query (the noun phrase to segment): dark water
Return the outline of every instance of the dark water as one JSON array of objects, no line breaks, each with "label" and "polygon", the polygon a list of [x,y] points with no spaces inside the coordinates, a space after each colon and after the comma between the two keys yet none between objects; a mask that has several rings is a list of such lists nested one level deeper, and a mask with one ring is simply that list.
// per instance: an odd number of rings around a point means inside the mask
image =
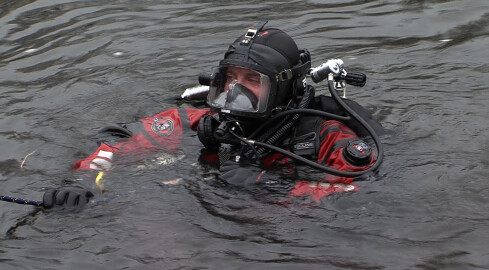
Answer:
[{"label": "dark water", "polygon": [[[145,170],[121,165],[110,174],[107,190],[125,195],[105,203],[92,204],[80,213],[38,210],[33,207],[0,202],[0,268],[37,269],[489,269],[488,159],[486,150],[489,136],[488,84],[489,0],[387,1],[186,1],[81,1],[0,0],[0,194],[40,200],[44,188],[58,185],[75,160],[91,153],[95,145],[93,138],[97,130],[108,123],[129,122],[177,106],[193,106],[188,104],[178,104],[167,98],[197,84],[197,74],[217,64],[228,44],[248,26],[264,19],[270,20],[269,25],[281,28],[294,37],[301,48],[309,48],[315,66],[330,58],[342,58],[348,70],[362,71],[369,77],[365,88],[349,87],[348,96],[367,107],[381,123],[396,135],[384,138],[386,158],[377,177],[359,184],[359,192],[331,196],[318,204],[295,203],[280,207],[276,202],[288,200],[284,194],[216,187],[212,173],[191,155],[173,164],[157,166],[149,161]],[[180,179],[178,185],[162,185],[161,181]],[[189,145],[190,149],[197,153],[198,145]],[[29,155],[21,169],[22,159]]]}]

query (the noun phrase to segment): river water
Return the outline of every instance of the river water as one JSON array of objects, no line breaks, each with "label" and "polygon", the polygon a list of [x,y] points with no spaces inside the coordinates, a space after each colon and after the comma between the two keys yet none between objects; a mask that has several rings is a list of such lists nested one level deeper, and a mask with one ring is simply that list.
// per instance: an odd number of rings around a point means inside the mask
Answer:
[{"label": "river water", "polygon": [[[47,211],[30,206],[0,202],[0,268],[39,269],[489,269],[488,157],[485,148],[489,135],[488,84],[489,0],[466,0],[238,1],[188,1],[0,0],[0,194],[40,200],[46,188],[56,186],[70,173],[73,162],[90,154],[95,148],[94,134],[108,123],[130,122],[176,106],[200,106],[178,103],[169,98],[196,84],[198,74],[216,65],[229,44],[249,26],[265,20],[293,36],[300,47],[311,51],[314,67],[331,58],[342,58],[347,70],[365,72],[369,79],[364,88],[348,87],[348,96],[366,107],[392,134],[384,138],[385,160],[376,176],[359,184],[360,191],[329,196],[319,203],[295,202],[284,205],[275,203],[288,200],[287,195],[219,187],[211,171],[192,157],[171,156],[170,164],[156,166],[157,160],[138,167],[121,165],[108,176],[107,191],[121,195],[105,202],[90,204],[81,212],[58,210]],[[199,145],[187,146],[198,153]],[[174,180],[175,186],[161,183]]]}]

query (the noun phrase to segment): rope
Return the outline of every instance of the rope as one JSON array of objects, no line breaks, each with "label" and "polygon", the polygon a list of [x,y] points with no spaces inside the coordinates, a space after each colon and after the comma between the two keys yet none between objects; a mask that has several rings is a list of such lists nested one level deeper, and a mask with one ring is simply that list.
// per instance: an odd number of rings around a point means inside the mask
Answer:
[{"label": "rope", "polygon": [[14,203],[26,205],[41,206],[43,206],[43,202],[42,201],[28,200],[20,198],[10,197],[11,196],[0,195],[0,201],[12,202]]},{"label": "rope", "polygon": [[[42,201],[29,200],[25,199],[12,197],[10,196],[0,195],[0,201],[10,202],[25,205],[29,205],[41,207],[45,207]],[[135,189],[134,191],[130,191],[119,194],[113,194],[106,197],[90,200],[90,203],[96,203],[94,204],[108,202],[114,199],[119,198],[125,197],[136,192]]]}]

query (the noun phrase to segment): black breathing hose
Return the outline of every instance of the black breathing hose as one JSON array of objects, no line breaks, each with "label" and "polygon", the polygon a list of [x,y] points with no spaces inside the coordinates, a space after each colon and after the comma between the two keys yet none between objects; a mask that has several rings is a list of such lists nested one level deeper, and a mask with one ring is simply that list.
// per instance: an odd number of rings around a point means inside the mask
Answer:
[{"label": "black breathing hose", "polygon": [[[269,143],[242,138],[236,134],[232,133],[235,137],[243,142],[247,145],[251,145],[260,147],[275,151],[305,164],[306,165],[333,175],[344,177],[352,177],[350,178],[358,177],[370,172],[377,170],[383,160],[383,147],[378,136],[372,127],[364,120],[352,109],[345,103],[341,99],[336,92],[333,79],[328,79],[328,87],[332,96],[338,104],[340,106],[352,117],[364,127],[372,138],[377,148],[377,157],[373,165],[361,171],[343,171],[337,170],[302,157],[289,151],[275,146]],[[292,114],[295,116],[302,114],[313,114],[332,118],[338,120],[350,120],[351,118],[347,116],[347,117],[340,116],[320,111],[308,109],[294,109],[282,112],[276,115],[271,119],[264,123],[259,129],[266,128],[271,123],[282,117]],[[258,133],[258,129],[257,131],[252,134]]]},{"label": "black breathing hose", "polygon": [[383,160],[384,153],[383,150],[383,146],[378,136],[373,128],[361,117],[352,109],[345,103],[343,102],[336,92],[334,85],[334,81],[332,79],[328,79],[328,87],[332,95],[335,100],[342,108],[346,110],[349,115],[350,115],[362,125],[367,131],[372,138],[377,148],[377,152],[378,154],[375,163],[370,167],[366,170],[362,172],[366,173],[369,172],[374,171],[380,166]]},{"label": "black breathing hose", "polygon": [[368,172],[372,171],[371,167],[363,171],[351,172],[336,170],[305,158],[286,150],[275,146],[259,142],[251,142],[252,144],[272,150],[289,157],[295,160],[303,163],[306,165],[333,175],[345,177],[357,177],[363,175]]},{"label": "black breathing hose", "polygon": [[[326,112],[313,109],[289,109],[278,113],[272,117],[263,124],[257,129],[258,132],[266,128],[272,123],[285,116],[291,114],[298,114],[315,115],[324,117],[329,119],[341,121],[347,121],[351,120],[351,117],[347,116],[342,116],[331,113]],[[250,138],[252,138],[251,135]]]},{"label": "black breathing hose", "polygon": [[[260,136],[257,140],[262,141],[267,144],[273,145],[277,143],[284,138],[291,129],[301,117],[301,113],[297,112],[293,113],[284,114],[285,118],[276,126],[278,128],[271,129]],[[303,98],[302,98],[297,106],[298,109],[304,109],[309,107],[314,98],[314,89],[311,87],[307,87],[304,92]],[[265,128],[269,126],[274,121],[266,121],[265,124],[261,125],[257,130],[250,135],[250,138],[253,138],[259,134]],[[265,153],[267,148],[261,148],[257,150],[258,154],[260,155],[255,157],[258,161]],[[252,153],[248,150],[244,155],[248,157]]]}]

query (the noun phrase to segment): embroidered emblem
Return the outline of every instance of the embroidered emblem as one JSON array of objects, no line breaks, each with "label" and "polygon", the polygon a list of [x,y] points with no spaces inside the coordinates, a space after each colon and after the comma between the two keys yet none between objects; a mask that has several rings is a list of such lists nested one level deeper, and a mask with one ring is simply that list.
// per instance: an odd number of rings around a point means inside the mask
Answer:
[{"label": "embroidered emblem", "polygon": [[152,131],[156,134],[160,136],[164,136],[165,137],[171,135],[174,129],[174,124],[172,120],[171,119],[167,119],[155,118],[152,125]]}]

